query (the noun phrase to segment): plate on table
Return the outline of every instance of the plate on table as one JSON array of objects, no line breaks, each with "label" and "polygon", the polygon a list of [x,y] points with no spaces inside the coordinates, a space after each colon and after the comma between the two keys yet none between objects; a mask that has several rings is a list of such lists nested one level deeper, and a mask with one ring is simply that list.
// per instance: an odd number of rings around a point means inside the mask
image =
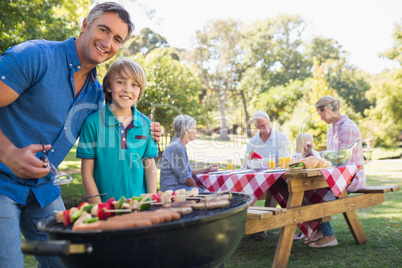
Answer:
[{"label": "plate on table", "polygon": [[211,175],[222,174],[226,174],[231,172],[231,170],[224,170],[220,171],[206,173]]},{"label": "plate on table", "polygon": [[243,169],[239,170],[231,170],[233,171],[229,173],[233,174],[237,174],[250,173],[255,173],[256,171],[252,169]]},{"label": "plate on table", "polygon": [[271,173],[284,172],[289,170],[287,169],[269,169],[262,172],[265,173]]}]

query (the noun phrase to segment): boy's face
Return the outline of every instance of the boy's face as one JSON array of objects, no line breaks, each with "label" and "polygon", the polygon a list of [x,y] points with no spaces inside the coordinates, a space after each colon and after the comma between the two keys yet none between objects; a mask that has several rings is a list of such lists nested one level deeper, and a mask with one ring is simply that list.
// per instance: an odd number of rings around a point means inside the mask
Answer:
[{"label": "boy's face", "polygon": [[110,59],[117,53],[128,33],[128,25],[114,13],[108,13],[104,14],[94,21],[89,28],[86,19],[84,21],[81,30],[82,33],[77,41],[80,40],[77,44],[77,48],[80,59],[92,65],[97,65]]},{"label": "boy's face", "polygon": [[135,105],[137,101],[140,92],[140,88],[134,80],[129,78],[123,78],[118,76],[114,76],[111,80],[111,88],[106,91],[111,92],[112,102],[116,109],[123,111],[125,110],[131,112],[131,107]]}]

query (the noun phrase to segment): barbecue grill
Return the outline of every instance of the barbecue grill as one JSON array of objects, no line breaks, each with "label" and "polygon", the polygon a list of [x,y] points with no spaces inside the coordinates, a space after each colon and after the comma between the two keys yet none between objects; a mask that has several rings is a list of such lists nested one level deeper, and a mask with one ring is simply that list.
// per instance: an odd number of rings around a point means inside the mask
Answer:
[{"label": "barbecue grill", "polygon": [[78,232],[72,231],[71,226],[67,226],[57,223],[54,216],[40,221],[37,226],[49,236],[50,241],[41,241],[27,242],[22,245],[22,251],[27,254],[44,255],[57,255],[65,267],[119,267],[125,265],[131,267],[217,267],[223,264],[233,253],[239,244],[244,233],[248,207],[254,200],[252,195],[240,193],[232,193],[232,197],[229,207],[206,210],[195,210],[191,213],[182,216],[180,220],[147,227],[119,230]]}]

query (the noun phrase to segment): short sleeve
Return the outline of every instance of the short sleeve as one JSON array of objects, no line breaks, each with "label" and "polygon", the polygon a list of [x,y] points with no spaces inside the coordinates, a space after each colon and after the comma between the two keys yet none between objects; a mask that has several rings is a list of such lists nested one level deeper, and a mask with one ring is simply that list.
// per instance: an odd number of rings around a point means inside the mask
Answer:
[{"label": "short sleeve", "polygon": [[98,133],[96,125],[92,123],[89,116],[85,121],[81,129],[79,143],[77,149],[76,157],[78,158],[82,158],[95,159],[96,157],[96,149],[97,133]]},{"label": "short sleeve", "polygon": [[157,142],[152,138],[151,134],[149,134],[147,140],[147,146],[144,153],[143,159],[146,159],[158,157],[158,151]]},{"label": "short sleeve", "polygon": [[43,64],[46,60],[41,60],[42,54],[40,47],[34,43],[28,41],[10,48],[3,52],[0,58],[0,75],[1,81],[11,88],[20,95],[27,89],[36,84],[35,79],[39,79],[47,67]]}]

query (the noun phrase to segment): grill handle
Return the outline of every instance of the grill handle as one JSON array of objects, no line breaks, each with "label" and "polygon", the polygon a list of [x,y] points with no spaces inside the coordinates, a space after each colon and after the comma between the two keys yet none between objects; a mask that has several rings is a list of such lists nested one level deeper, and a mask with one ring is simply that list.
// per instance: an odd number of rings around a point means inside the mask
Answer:
[{"label": "grill handle", "polygon": [[93,249],[92,244],[71,244],[70,241],[64,240],[57,241],[29,241],[22,243],[21,249],[24,254],[37,255],[44,256],[42,255],[59,256],[68,256],[71,254],[85,254],[92,253]]}]

